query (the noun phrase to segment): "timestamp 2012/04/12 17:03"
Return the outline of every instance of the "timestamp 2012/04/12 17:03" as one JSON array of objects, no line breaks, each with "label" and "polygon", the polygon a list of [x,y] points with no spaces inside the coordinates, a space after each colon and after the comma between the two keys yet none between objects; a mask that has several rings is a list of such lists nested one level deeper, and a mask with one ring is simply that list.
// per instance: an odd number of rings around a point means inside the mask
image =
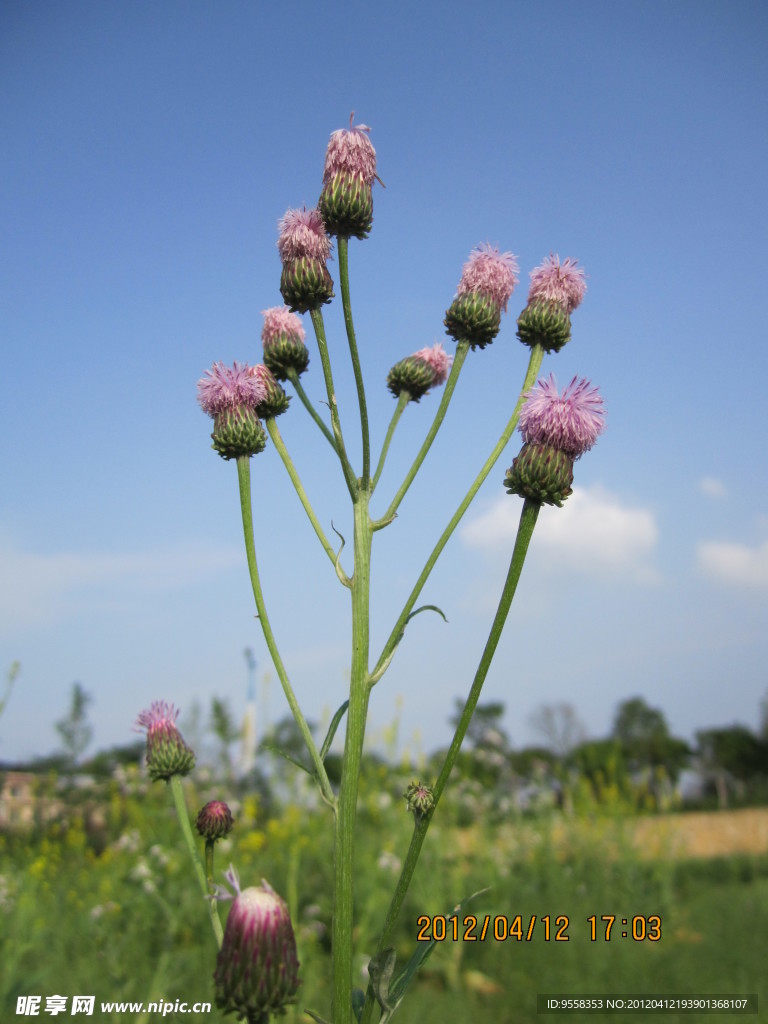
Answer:
[{"label": "timestamp 2012/04/12 17:03", "polygon": [[[566,942],[571,940],[571,919],[569,915],[469,915],[461,918],[455,915],[423,915],[417,918],[417,941],[462,941],[466,942],[485,941],[532,941],[536,936],[544,941]],[[610,914],[588,916],[585,920],[587,936],[593,942],[621,939],[639,942],[644,941],[656,942],[662,938],[662,923],[660,915],[634,915],[626,917]]]}]

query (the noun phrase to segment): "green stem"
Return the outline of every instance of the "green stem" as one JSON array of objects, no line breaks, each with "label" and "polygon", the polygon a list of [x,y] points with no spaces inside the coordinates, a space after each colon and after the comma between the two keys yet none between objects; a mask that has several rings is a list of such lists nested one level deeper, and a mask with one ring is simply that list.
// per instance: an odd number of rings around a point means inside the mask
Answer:
[{"label": "green stem", "polygon": [[[539,502],[525,499],[508,573],[486,644],[444,763],[433,789],[434,804],[429,813],[416,821],[410,845],[379,941],[377,953],[388,945],[416,866],[426,834],[457,757],[479,699],[483,685],[500,640],[520,576],[541,506]],[[360,1024],[368,1024],[374,999],[370,984]]]},{"label": "green stem", "polygon": [[527,370],[520,394],[512,415],[497,443],[433,549],[391,633],[371,674],[373,681],[378,681],[388,666],[403,635],[408,619],[417,599],[446,544],[474,498],[508,443],[517,424],[524,399],[524,395],[534,384],[543,359],[543,349],[537,345],[532,349]]},{"label": "green stem", "polygon": [[362,456],[363,462],[361,484],[366,489],[370,478],[370,452],[369,425],[364,385],[351,310],[348,263],[348,238],[340,235],[338,239],[338,253],[343,311],[346,330],[355,379],[360,413],[362,437]]},{"label": "green stem", "polygon": [[350,694],[341,781],[336,810],[334,853],[334,908],[332,926],[333,986],[332,1021],[336,1024],[353,1024],[352,997],[354,836],[360,772],[370,688],[368,672],[369,629],[370,562],[372,531],[368,511],[369,491],[361,489],[354,507],[354,574],[352,578],[352,657]]},{"label": "green stem", "polygon": [[371,494],[374,491],[384,466],[385,461],[394,432],[401,416],[411,398],[410,394],[406,391],[402,391],[398,397],[398,401],[387,431],[381,452],[371,485]]},{"label": "green stem", "polygon": [[456,353],[449,376],[446,382],[441,401],[430,429],[414,461],[404,480],[384,515],[374,523],[374,529],[379,529],[392,521],[400,504],[412,483],[426,456],[442,423],[457,383],[460,371],[469,350],[469,343],[463,340],[458,343]]},{"label": "green stem", "polygon": [[352,500],[356,500],[358,487],[356,478],[347,456],[342,433],[330,360],[326,341],[324,323],[321,309],[311,310],[311,317],[321,358],[329,405],[332,427],[338,454],[347,486]]},{"label": "green stem", "polygon": [[299,376],[295,369],[288,369],[288,378],[293,386],[300,400],[326,438],[333,449],[338,454],[338,449],[334,438],[331,432],[320,416],[301,385]]},{"label": "green stem", "polygon": [[214,882],[215,841],[211,839],[206,839],[205,846],[205,865],[207,881],[209,886],[209,890],[213,888]]},{"label": "green stem", "polygon": [[[335,568],[339,571],[337,556],[324,533],[319,523],[307,496],[291,458],[286,448],[274,417],[268,417],[265,421],[266,428],[281,458],[313,528],[322,546]],[[344,583],[346,576],[340,577]],[[348,579],[345,585],[349,586]]]},{"label": "green stem", "polygon": [[187,848],[191,857],[201,891],[207,902],[211,923],[217,943],[220,949],[223,939],[223,930],[218,914],[216,901],[210,897],[210,890],[206,874],[206,870],[200,855],[192,832],[182,786],[181,775],[172,775],[169,780],[171,790],[176,811]]},{"label": "green stem", "polygon": [[249,457],[241,456],[237,460],[239,486],[244,536],[250,577],[256,606],[264,637],[291,711],[304,740],[312,760],[319,785],[324,798],[332,807],[335,803],[335,798],[323,763],[309,728],[297,701],[276,644],[268,618],[261,588],[256,558],[252,516]]}]

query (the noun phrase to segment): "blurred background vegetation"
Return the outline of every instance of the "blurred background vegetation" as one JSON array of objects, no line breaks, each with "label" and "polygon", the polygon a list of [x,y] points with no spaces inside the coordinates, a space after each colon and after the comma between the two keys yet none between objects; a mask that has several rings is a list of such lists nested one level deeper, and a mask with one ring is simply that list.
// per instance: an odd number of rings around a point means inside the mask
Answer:
[{"label": "blurred background vegetation", "polygon": [[[671,735],[662,712],[636,697],[617,706],[610,736],[588,741],[571,705],[542,706],[535,718],[542,745],[515,751],[502,726],[503,705],[480,705],[445,797],[439,806],[395,937],[398,958],[408,958],[416,947],[419,916],[446,914],[462,899],[483,889],[463,914],[538,921],[529,942],[511,938],[439,942],[398,1014],[401,1021],[535,1021],[537,993],[757,993],[765,1000],[765,953],[768,937],[768,715],[757,734],[738,724],[701,731],[692,745]],[[96,1019],[125,1021],[126,1015],[99,1015],[99,1001],[211,1000],[215,944],[164,783],[151,784],[143,768],[144,740],[90,756],[89,695],[75,683],[67,711],[58,723],[60,753],[28,764],[0,765],[0,1020],[13,1017],[18,995],[96,995]],[[200,757],[185,785],[190,816],[210,799],[225,799],[237,820],[233,835],[217,844],[217,873],[234,863],[245,886],[265,878],[289,903],[296,929],[303,979],[299,1002],[287,1020],[306,1020],[302,1008],[329,1013],[332,833],[328,810],[317,798],[311,778],[293,763],[303,759],[300,739],[290,719],[276,722],[253,755],[243,758],[243,730],[224,701],[214,699],[209,709],[193,708],[180,728]],[[361,786],[356,889],[356,976],[361,987],[413,827],[401,794],[412,779],[433,780],[441,757],[399,750],[396,722],[366,760]],[[620,919],[655,915],[662,919],[661,941],[621,937]],[[611,938],[591,941],[589,917],[617,916]],[[567,941],[554,941],[556,917],[568,917]],[[553,921],[548,942],[540,918]],[[330,754],[330,773],[338,772],[338,756]],[[222,1020],[215,1008],[204,1020]]]}]

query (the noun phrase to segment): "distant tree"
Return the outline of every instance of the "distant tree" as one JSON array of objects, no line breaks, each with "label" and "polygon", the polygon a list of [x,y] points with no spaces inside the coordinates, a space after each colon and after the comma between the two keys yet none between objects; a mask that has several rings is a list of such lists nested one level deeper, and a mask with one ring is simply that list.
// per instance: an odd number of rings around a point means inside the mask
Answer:
[{"label": "distant tree", "polygon": [[610,790],[618,794],[626,794],[630,790],[628,773],[622,744],[616,739],[589,740],[574,748],[568,760],[578,773],[591,783],[595,797],[601,801],[605,793]]},{"label": "distant tree", "polygon": [[704,771],[710,774],[715,786],[720,807],[727,806],[729,784],[743,794],[746,783],[760,776],[768,775],[768,744],[744,726],[734,725],[724,728],[701,730],[696,733],[697,749]]},{"label": "distant tree", "polygon": [[[310,771],[310,759],[304,739],[295,720],[289,713],[277,721],[260,745],[260,749],[274,752],[280,755],[285,759],[293,761],[303,765]],[[314,737],[317,728],[316,723],[308,722],[309,728]]]},{"label": "distant tree", "polygon": [[760,738],[766,743],[768,743],[768,693],[767,691],[760,704]]},{"label": "distant tree", "polygon": [[65,717],[56,722],[55,727],[62,739],[65,756],[70,763],[75,765],[91,740],[93,731],[87,720],[87,708],[92,702],[92,697],[87,693],[78,681],[73,684],[69,710]]},{"label": "distant tree", "polygon": [[616,711],[611,737],[620,743],[629,766],[637,770],[646,768],[653,769],[663,767],[671,779],[675,780],[689,757],[690,750],[686,742],[671,736],[664,715],[660,710],[652,708],[639,696],[621,703]]},{"label": "distant tree", "polygon": [[[509,737],[501,721],[506,710],[502,702],[490,702],[485,704],[478,704],[468,727],[463,746],[457,760],[457,770],[466,777],[471,778],[487,788],[493,787],[502,782],[509,783],[511,772],[509,763],[510,749]],[[455,713],[451,716],[450,723],[455,730],[459,722],[464,705],[461,700],[455,700]]]},{"label": "distant tree", "polygon": [[510,752],[509,759],[511,768],[521,777],[528,778],[542,771],[542,768],[552,769],[556,767],[558,759],[549,747],[530,746]]},{"label": "distant tree", "polygon": [[586,730],[573,705],[565,702],[552,705],[542,704],[530,717],[530,722],[534,729],[545,739],[547,748],[559,758],[563,758],[586,739]]},{"label": "distant tree", "polygon": [[91,775],[101,778],[105,778],[111,775],[118,766],[137,765],[142,761],[146,751],[146,741],[143,737],[128,744],[119,745],[99,751],[85,762],[84,766]]},{"label": "distant tree", "polygon": [[[478,704],[473,715],[468,727],[464,743],[470,747],[475,748],[486,743],[490,737],[495,746],[509,748],[510,743],[508,735],[501,722],[505,712],[505,705],[501,702],[489,702],[484,704]],[[454,713],[449,720],[451,725],[454,729],[458,726],[464,706],[463,700],[456,699]]]}]

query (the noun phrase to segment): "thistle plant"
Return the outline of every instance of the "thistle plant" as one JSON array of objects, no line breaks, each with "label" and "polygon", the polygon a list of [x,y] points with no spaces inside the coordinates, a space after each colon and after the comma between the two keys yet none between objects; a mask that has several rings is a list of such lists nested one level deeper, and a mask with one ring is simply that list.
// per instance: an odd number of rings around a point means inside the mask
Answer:
[{"label": "thistle plant", "polygon": [[[289,209],[279,221],[280,291],[285,305],[267,308],[263,315],[263,365],[215,363],[198,384],[198,402],[213,420],[212,447],[222,458],[236,463],[246,557],[259,624],[287,701],[306,746],[315,783],[328,811],[328,826],[334,837],[332,941],[332,1004],[321,1012],[307,1011],[315,1021],[346,1024],[391,1020],[428,949],[422,945],[407,964],[397,965],[390,941],[421,851],[475,708],[505,624],[542,504],[563,506],[571,492],[575,462],[594,445],[605,424],[602,399],[588,381],[574,379],[560,394],[553,376],[537,381],[545,353],[556,353],[571,338],[571,316],[586,292],[585,275],[575,259],[551,256],[531,272],[528,301],[517,321],[517,338],[530,349],[518,396],[467,491],[436,540],[381,651],[371,651],[369,627],[371,553],[376,533],[389,527],[432,446],[457,391],[463,365],[497,339],[518,279],[518,259],[486,243],[471,251],[443,320],[446,332],[456,345],[451,355],[438,342],[395,361],[385,383],[397,403],[374,464],[366,394],[349,288],[349,239],[365,240],[373,226],[373,187],[379,179],[368,126],[351,127],[333,133],[327,150],[318,209]],[[369,968],[368,991],[352,989],[355,876],[365,868],[355,860],[357,801],[370,695],[391,666],[412,618],[427,606],[417,607],[418,599],[438,559],[479,490],[500,459],[518,426],[524,443],[503,480],[509,494],[523,497],[519,525],[498,607],[473,680],[467,680],[465,703],[438,778],[409,785],[403,810],[413,815],[413,832]],[[331,580],[349,591],[351,618],[350,688],[322,743],[317,744],[297,700],[272,627],[260,580],[251,499],[251,456],[274,457],[274,448],[330,564]],[[223,934],[215,910],[210,915],[220,949],[215,976],[216,999],[221,1008],[260,1023],[294,998],[298,982],[296,951],[285,904],[266,887],[239,892]],[[288,410],[289,398],[280,383],[291,389],[318,429],[320,443],[330,445],[353,512],[351,561],[332,545],[312,506],[277,426],[276,417]],[[224,805],[207,805],[197,820],[206,844],[205,866],[194,841],[179,794],[179,777],[189,767],[176,740],[178,769],[169,753],[147,755],[153,777],[170,780],[203,892],[213,897],[213,844],[232,824]],[[396,491],[372,511],[372,504],[398,423],[410,404],[432,397],[441,388],[431,425]],[[362,463],[351,465],[346,437],[353,417],[338,404],[333,367],[348,357],[355,380]],[[328,265],[335,242],[346,343],[327,338],[322,308],[335,297]],[[316,409],[299,380],[315,361],[300,314],[308,314],[327,396],[327,413]],[[342,778],[335,789],[326,770],[326,758],[338,730],[343,734]],[[155,726],[147,718],[150,749]]]}]

